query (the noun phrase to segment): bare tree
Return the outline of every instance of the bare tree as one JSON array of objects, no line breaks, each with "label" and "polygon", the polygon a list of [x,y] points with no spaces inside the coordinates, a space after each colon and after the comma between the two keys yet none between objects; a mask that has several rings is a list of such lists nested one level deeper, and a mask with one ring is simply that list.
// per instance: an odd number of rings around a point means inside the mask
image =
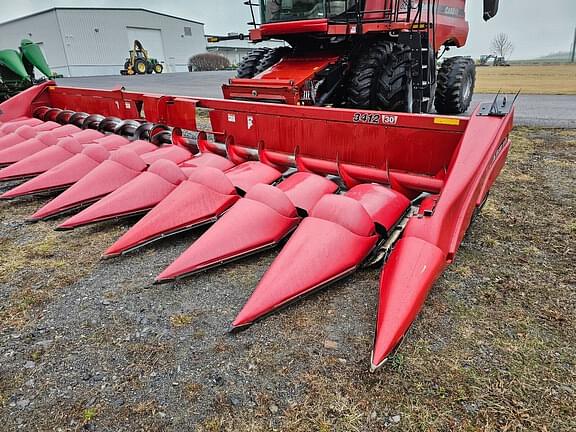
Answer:
[{"label": "bare tree", "polygon": [[511,41],[509,37],[506,33],[500,33],[494,37],[491,43],[491,50],[493,54],[499,57],[503,57],[507,60],[514,50],[514,46]]}]

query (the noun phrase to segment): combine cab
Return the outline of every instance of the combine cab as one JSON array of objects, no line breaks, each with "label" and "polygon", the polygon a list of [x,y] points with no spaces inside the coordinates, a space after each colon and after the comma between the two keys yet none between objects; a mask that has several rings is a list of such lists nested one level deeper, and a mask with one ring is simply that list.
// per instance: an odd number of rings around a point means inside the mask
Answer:
[{"label": "combine cab", "polygon": [[[510,146],[509,135],[513,125],[513,102],[504,96],[477,107],[469,117],[392,112],[363,108],[338,108],[239,100],[221,100],[63,87],[48,82],[30,89],[0,105],[0,180],[20,178],[25,181],[0,197],[18,204],[18,197],[49,192],[56,196],[29,217],[35,222],[65,215],[55,229],[68,230],[137,214],[142,217],[103,253],[106,258],[131,253],[157,240],[205,225],[211,225],[181,256],[156,277],[155,283],[169,283],[285,243],[279,254],[231,324],[233,331],[240,331],[290,303],[346,277],[365,266],[382,266],[378,309],[371,366],[374,371],[393,354],[419,312],[432,286],[447,264],[451,263],[474,216],[480,211],[495,180],[504,165]],[[209,127],[199,128],[198,113],[209,112]]]}]

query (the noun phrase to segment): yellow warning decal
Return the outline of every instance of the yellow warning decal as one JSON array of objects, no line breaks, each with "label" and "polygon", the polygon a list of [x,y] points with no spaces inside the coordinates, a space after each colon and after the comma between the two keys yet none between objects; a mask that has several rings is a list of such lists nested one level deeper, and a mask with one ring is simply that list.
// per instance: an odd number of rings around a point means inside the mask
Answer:
[{"label": "yellow warning decal", "polygon": [[436,117],[434,120],[434,124],[459,126],[460,124],[460,119],[456,118],[455,118]]}]

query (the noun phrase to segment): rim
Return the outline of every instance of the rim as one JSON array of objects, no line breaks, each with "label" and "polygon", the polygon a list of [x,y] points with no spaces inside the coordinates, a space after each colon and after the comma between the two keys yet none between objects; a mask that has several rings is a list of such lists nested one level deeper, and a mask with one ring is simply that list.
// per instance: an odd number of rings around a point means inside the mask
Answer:
[{"label": "rim", "polygon": [[463,100],[467,100],[470,96],[472,91],[472,80],[468,77],[466,77],[465,84],[463,90]]}]

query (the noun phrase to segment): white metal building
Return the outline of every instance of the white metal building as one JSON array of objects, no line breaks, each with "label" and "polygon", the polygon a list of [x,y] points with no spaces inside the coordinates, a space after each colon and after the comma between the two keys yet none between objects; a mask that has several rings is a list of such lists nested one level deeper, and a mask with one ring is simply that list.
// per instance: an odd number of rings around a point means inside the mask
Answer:
[{"label": "white metal building", "polygon": [[282,41],[267,41],[254,44],[248,40],[237,40],[221,41],[213,43],[207,41],[211,36],[206,35],[207,43],[206,51],[219,54],[227,58],[231,64],[237,66],[245,55],[246,56],[251,50],[260,47],[269,47],[273,48],[287,45]]},{"label": "white metal building", "polygon": [[117,75],[122,68],[135,39],[140,40],[151,56],[164,63],[165,72],[186,72],[188,59],[193,55],[206,51],[203,23],[138,8],[125,9],[97,8],[53,8],[0,24],[0,49],[9,48],[17,48],[24,37],[40,44],[52,70],[65,76]]}]

